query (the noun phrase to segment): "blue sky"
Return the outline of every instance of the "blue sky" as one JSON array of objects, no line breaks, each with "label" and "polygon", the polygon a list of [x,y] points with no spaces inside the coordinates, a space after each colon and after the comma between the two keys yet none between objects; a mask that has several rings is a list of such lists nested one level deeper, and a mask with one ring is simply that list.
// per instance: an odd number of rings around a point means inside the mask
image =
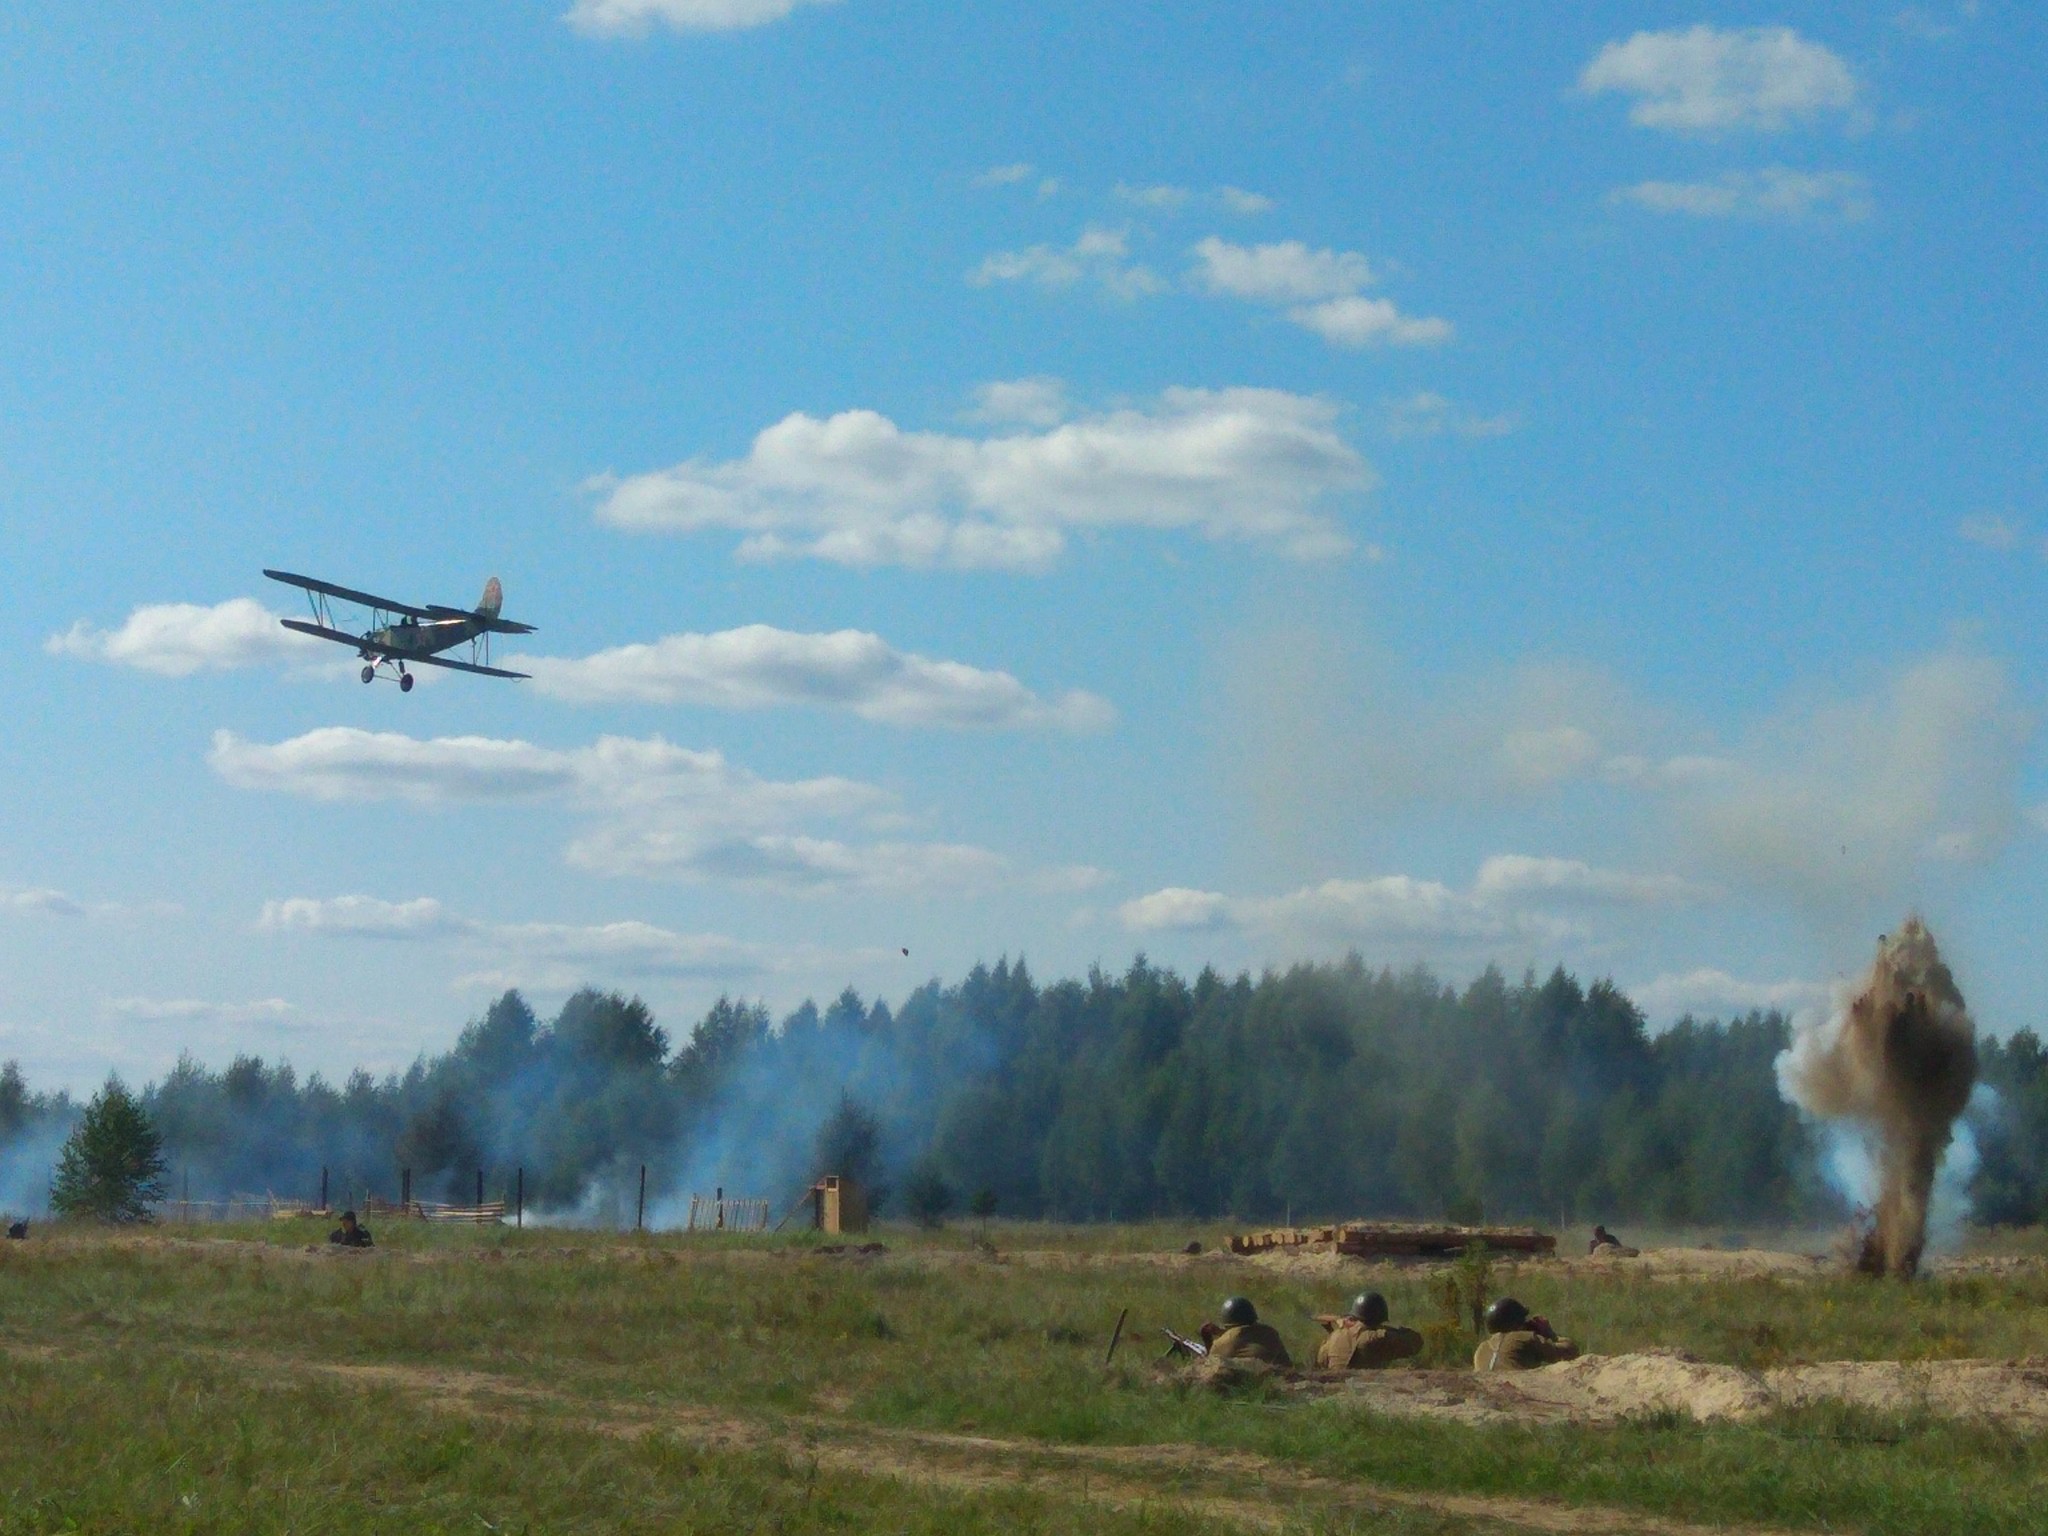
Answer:
[{"label": "blue sky", "polygon": [[[1925,911],[1987,1027],[2038,1025],[2048,792],[2039,732],[2044,578],[2041,17],[2018,5],[1503,8],[1475,5],[929,7],[881,0],[558,0],[435,10],[337,5],[14,8],[0,30],[0,554],[10,650],[0,805],[0,1052],[49,1085],[253,1050],[332,1073],[442,1048],[498,986],[522,984],[544,1008],[582,981],[641,991],[679,1031],[721,990],[788,1005],[848,984],[888,997],[1008,952],[1053,975],[1132,956],[1236,968],[1344,953],[1466,977],[1489,960],[1615,976],[1653,1014],[1816,1002],[1910,906]],[[533,683],[435,677],[407,697],[273,623],[299,607],[260,567],[298,569],[414,602],[467,603],[498,574]]]}]

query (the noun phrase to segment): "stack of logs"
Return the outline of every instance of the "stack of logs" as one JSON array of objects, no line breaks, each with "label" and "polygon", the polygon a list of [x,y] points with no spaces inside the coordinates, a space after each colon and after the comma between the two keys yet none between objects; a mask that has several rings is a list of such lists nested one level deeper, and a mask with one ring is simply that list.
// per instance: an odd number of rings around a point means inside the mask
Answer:
[{"label": "stack of logs", "polygon": [[1546,1257],[1555,1254],[1556,1237],[1530,1227],[1493,1227],[1391,1222],[1358,1222],[1307,1228],[1284,1228],[1229,1236],[1228,1245],[1232,1254],[1249,1255],[1273,1251],[1332,1252],[1360,1258],[1450,1258],[1477,1243],[1493,1252]]}]

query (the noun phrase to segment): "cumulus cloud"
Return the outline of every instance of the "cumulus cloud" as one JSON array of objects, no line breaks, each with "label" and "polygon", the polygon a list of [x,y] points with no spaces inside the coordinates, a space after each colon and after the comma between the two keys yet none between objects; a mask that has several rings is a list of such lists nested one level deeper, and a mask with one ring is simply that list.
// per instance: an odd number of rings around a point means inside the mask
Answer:
[{"label": "cumulus cloud", "polygon": [[679,932],[634,919],[597,924],[491,923],[450,913],[438,900],[426,897],[394,902],[361,894],[326,898],[294,897],[266,902],[257,926],[267,933],[335,938],[426,940],[449,944],[474,962],[513,966],[519,975],[569,986],[593,973],[668,976],[741,975],[768,969],[768,957],[760,947],[715,934]]},{"label": "cumulus cloud", "polygon": [[1778,131],[1830,114],[1852,114],[1860,103],[1860,85],[1849,65],[1830,49],[1782,26],[1724,30],[1702,24],[1684,30],[1644,31],[1605,46],[1581,74],[1578,87],[1589,94],[1616,92],[1633,99],[1629,119],[1640,126],[1681,132]]},{"label": "cumulus cloud", "polygon": [[1509,435],[1521,426],[1521,417],[1513,412],[1483,416],[1461,409],[1440,393],[1425,390],[1389,403],[1386,412],[1386,429],[1389,435],[1399,438],[1424,438],[1448,435],[1474,439],[1483,439]]},{"label": "cumulus cloud", "polygon": [[1298,240],[1244,247],[1212,236],[1199,241],[1193,252],[1196,258],[1195,281],[1210,293],[1278,304],[1306,302],[1353,294],[1375,280],[1367,260],[1359,253],[1310,248]]},{"label": "cumulus cloud", "polygon": [[1217,197],[1227,210],[1242,215],[1251,216],[1271,211],[1276,205],[1274,200],[1270,197],[1240,188],[1226,185],[1217,190]]},{"label": "cumulus cloud", "polygon": [[1193,530],[1209,537],[1259,543],[1304,560],[1340,556],[1352,543],[1323,507],[1339,494],[1369,489],[1372,472],[1336,431],[1336,406],[1322,399],[1263,389],[1169,389],[1154,405],[1085,415],[1050,427],[980,437],[904,430],[877,412],[856,409],[822,419],[798,412],[759,433],[745,457],[724,461],[693,459],[663,471],[591,481],[600,521],[627,529],[688,533],[718,528],[740,531],[742,558],[809,557],[844,564],[1042,570],[1061,554],[1071,529]]},{"label": "cumulus cloud", "polygon": [[45,652],[125,666],[165,676],[185,676],[202,671],[233,670],[271,662],[306,660],[320,653],[321,642],[281,627],[278,616],[250,598],[236,598],[213,606],[173,603],[138,606],[118,630],[98,630],[81,620],[66,631],[46,638]]},{"label": "cumulus cloud", "polygon": [[1017,380],[994,381],[978,386],[974,392],[976,404],[968,419],[988,424],[1050,427],[1066,419],[1072,413],[1063,382],[1057,378],[1034,377]]},{"label": "cumulus cloud", "polygon": [[1051,288],[1069,287],[1084,281],[1092,282],[1119,299],[1134,299],[1162,291],[1165,283],[1150,268],[1130,260],[1128,231],[1090,227],[1066,248],[1037,244],[1018,250],[993,253],[968,274],[968,283],[980,287],[1012,282],[1025,282]]},{"label": "cumulus cloud", "polygon": [[1031,178],[1035,169],[1029,162],[1016,162],[991,167],[975,176],[972,180],[974,187],[989,188],[1020,183]]},{"label": "cumulus cloud", "polygon": [[756,27],[784,19],[800,6],[829,3],[833,0],[576,0],[563,19],[576,30],[592,36],[642,36],[658,25],[679,32],[731,31]]},{"label": "cumulus cloud", "polygon": [[1735,218],[1788,221],[1827,219],[1854,222],[1867,219],[1875,208],[1867,178],[1842,171],[1812,172],[1774,165],[1757,171],[1730,171],[1710,181],[1684,182],[1651,180],[1616,190],[1612,198],[1658,213],[1701,218]]},{"label": "cumulus cloud", "polygon": [[1111,724],[1115,714],[1105,699],[1079,690],[1044,700],[1009,674],[902,652],[868,632],[796,633],[758,624],[712,634],[674,634],[652,643],[619,646],[582,659],[521,658],[540,692],[575,704],[682,703],[737,709],[798,705],[841,708],[868,720],[894,725],[950,728],[1100,730]]},{"label": "cumulus cloud", "polygon": [[1379,344],[1426,347],[1450,341],[1454,328],[1441,318],[1404,315],[1390,299],[1363,296],[1360,290],[1372,284],[1374,276],[1367,260],[1359,253],[1310,248],[1298,240],[1243,247],[1211,235],[1196,244],[1190,281],[1202,292],[1284,307],[1290,320],[1338,346],[1361,347]]},{"label": "cumulus cloud", "polygon": [[[866,830],[901,819],[892,795],[874,786],[838,777],[775,782],[734,766],[719,753],[692,751],[656,738],[603,737],[591,746],[565,750],[484,737],[420,738],[331,726],[276,744],[253,743],[226,731],[216,732],[210,760],[216,772],[233,785],[327,800],[403,800],[426,806],[505,801],[560,801],[591,823],[564,850],[569,863],[603,875],[722,882],[816,894],[867,891],[914,893],[991,883],[1012,873],[1007,858],[969,845],[821,837],[813,828],[839,823]],[[401,916],[366,907],[360,922],[432,925],[439,918],[426,907]],[[294,919],[280,910],[273,923],[286,926]]]},{"label": "cumulus cloud", "polygon": [[463,930],[467,926],[450,916],[438,900],[426,897],[395,903],[363,895],[347,895],[328,899],[291,898],[266,902],[257,924],[265,932],[300,933],[408,940],[434,938]]},{"label": "cumulus cloud", "polygon": [[0,886],[0,910],[17,914],[68,917],[85,917],[87,909],[83,904],[63,892],[48,888],[17,888]]},{"label": "cumulus cloud", "polygon": [[1175,211],[1187,205],[1196,196],[1189,188],[1171,185],[1134,186],[1118,182],[1112,193],[1118,200],[1155,211]]},{"label": "cumulus cloud", "polygon": [[1333,946],[1367,946],[1421,954],[1434,950],[1468,951],[1513,943],[1556,945],[1580,932],[1570,910],[1590,905],[1653,908],[1709,898],[1711,893],[1671,875],[1647,875],[1596,867],[1577,860],[1501,854],[1485,861],[1468,890],[1405,875],[1329,880],[1275,896],[1242,897],[1172,886],[1126,902],[1117,911],[1123,926],[1137,932],[1232,930],[1269,942]]},{"label": "cumulus cloud", "polygon": [[1653,1022],[1665,1022],[1690,1014],[1703,1017],[1725,1017],[1764,1009],[1791,1014],[1822,1005],[1830,996],[1826,983],[1797,979],[1770,981],[1746,980],[1716,968],[1698,968],[1687,972],[1662,974],[1648,982],[1628,988],[1628,994]]}]

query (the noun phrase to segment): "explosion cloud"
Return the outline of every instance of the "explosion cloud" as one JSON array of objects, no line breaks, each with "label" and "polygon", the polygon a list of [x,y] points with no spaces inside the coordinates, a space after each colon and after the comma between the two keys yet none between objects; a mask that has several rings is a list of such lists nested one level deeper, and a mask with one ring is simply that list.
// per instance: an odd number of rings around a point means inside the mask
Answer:
[{"label": "explosion cloud", "polygon": [[1802,1030],[1781,1062],[1781,1082],[1794,1101],[1821,1119],[1850,1122],[1866,1137],[1881,1180],[1874,1226],[1864,1239],[1857,1267],[1874,1274],[1913,1275],[1920,1263],[1935,1172],[1975,1084],[1978,1065],[1973,1021],[1931,934],[1916,916],[1882,940],[1871,969],[1822,1024]]}]

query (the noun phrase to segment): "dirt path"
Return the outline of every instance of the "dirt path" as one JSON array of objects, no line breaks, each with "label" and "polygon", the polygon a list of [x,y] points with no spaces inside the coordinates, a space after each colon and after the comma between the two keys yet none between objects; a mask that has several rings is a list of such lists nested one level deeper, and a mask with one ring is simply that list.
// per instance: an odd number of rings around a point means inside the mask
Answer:
[{"label": "dirt path", "polygon": [[1171,1506],[1230,1526],[1276,1532],[1314,1516],[1382,1516],[1406,1511],[1484,1527],[1606,1536],[1699,1536],[1736,1531],[1737,1536],[1779,1536],[1766,1528],[1693,1524],[1618,1508],[1491,1496],[1425,1493],[1324,1476],[1271,1458],[1186,1444],[1139,1446],[1076,1446],[955,1433],[874,1427],[826,1417],[753,1418],[694,1407],[649,1408],[627,1404],[598,1405],[522,1381],[477,1372],[428,1367],[324,1363],[273,1356],[228,1356],[272,1375],[321,1377],[409,1392],[447,1409],[488,1418],[566,1416],[582,1427],[627,1436],[666,1431],[717,1451],[774,1451],[839,1473],[887,1477],[963,1492],[1024,1487],[1121,1508]]}]

